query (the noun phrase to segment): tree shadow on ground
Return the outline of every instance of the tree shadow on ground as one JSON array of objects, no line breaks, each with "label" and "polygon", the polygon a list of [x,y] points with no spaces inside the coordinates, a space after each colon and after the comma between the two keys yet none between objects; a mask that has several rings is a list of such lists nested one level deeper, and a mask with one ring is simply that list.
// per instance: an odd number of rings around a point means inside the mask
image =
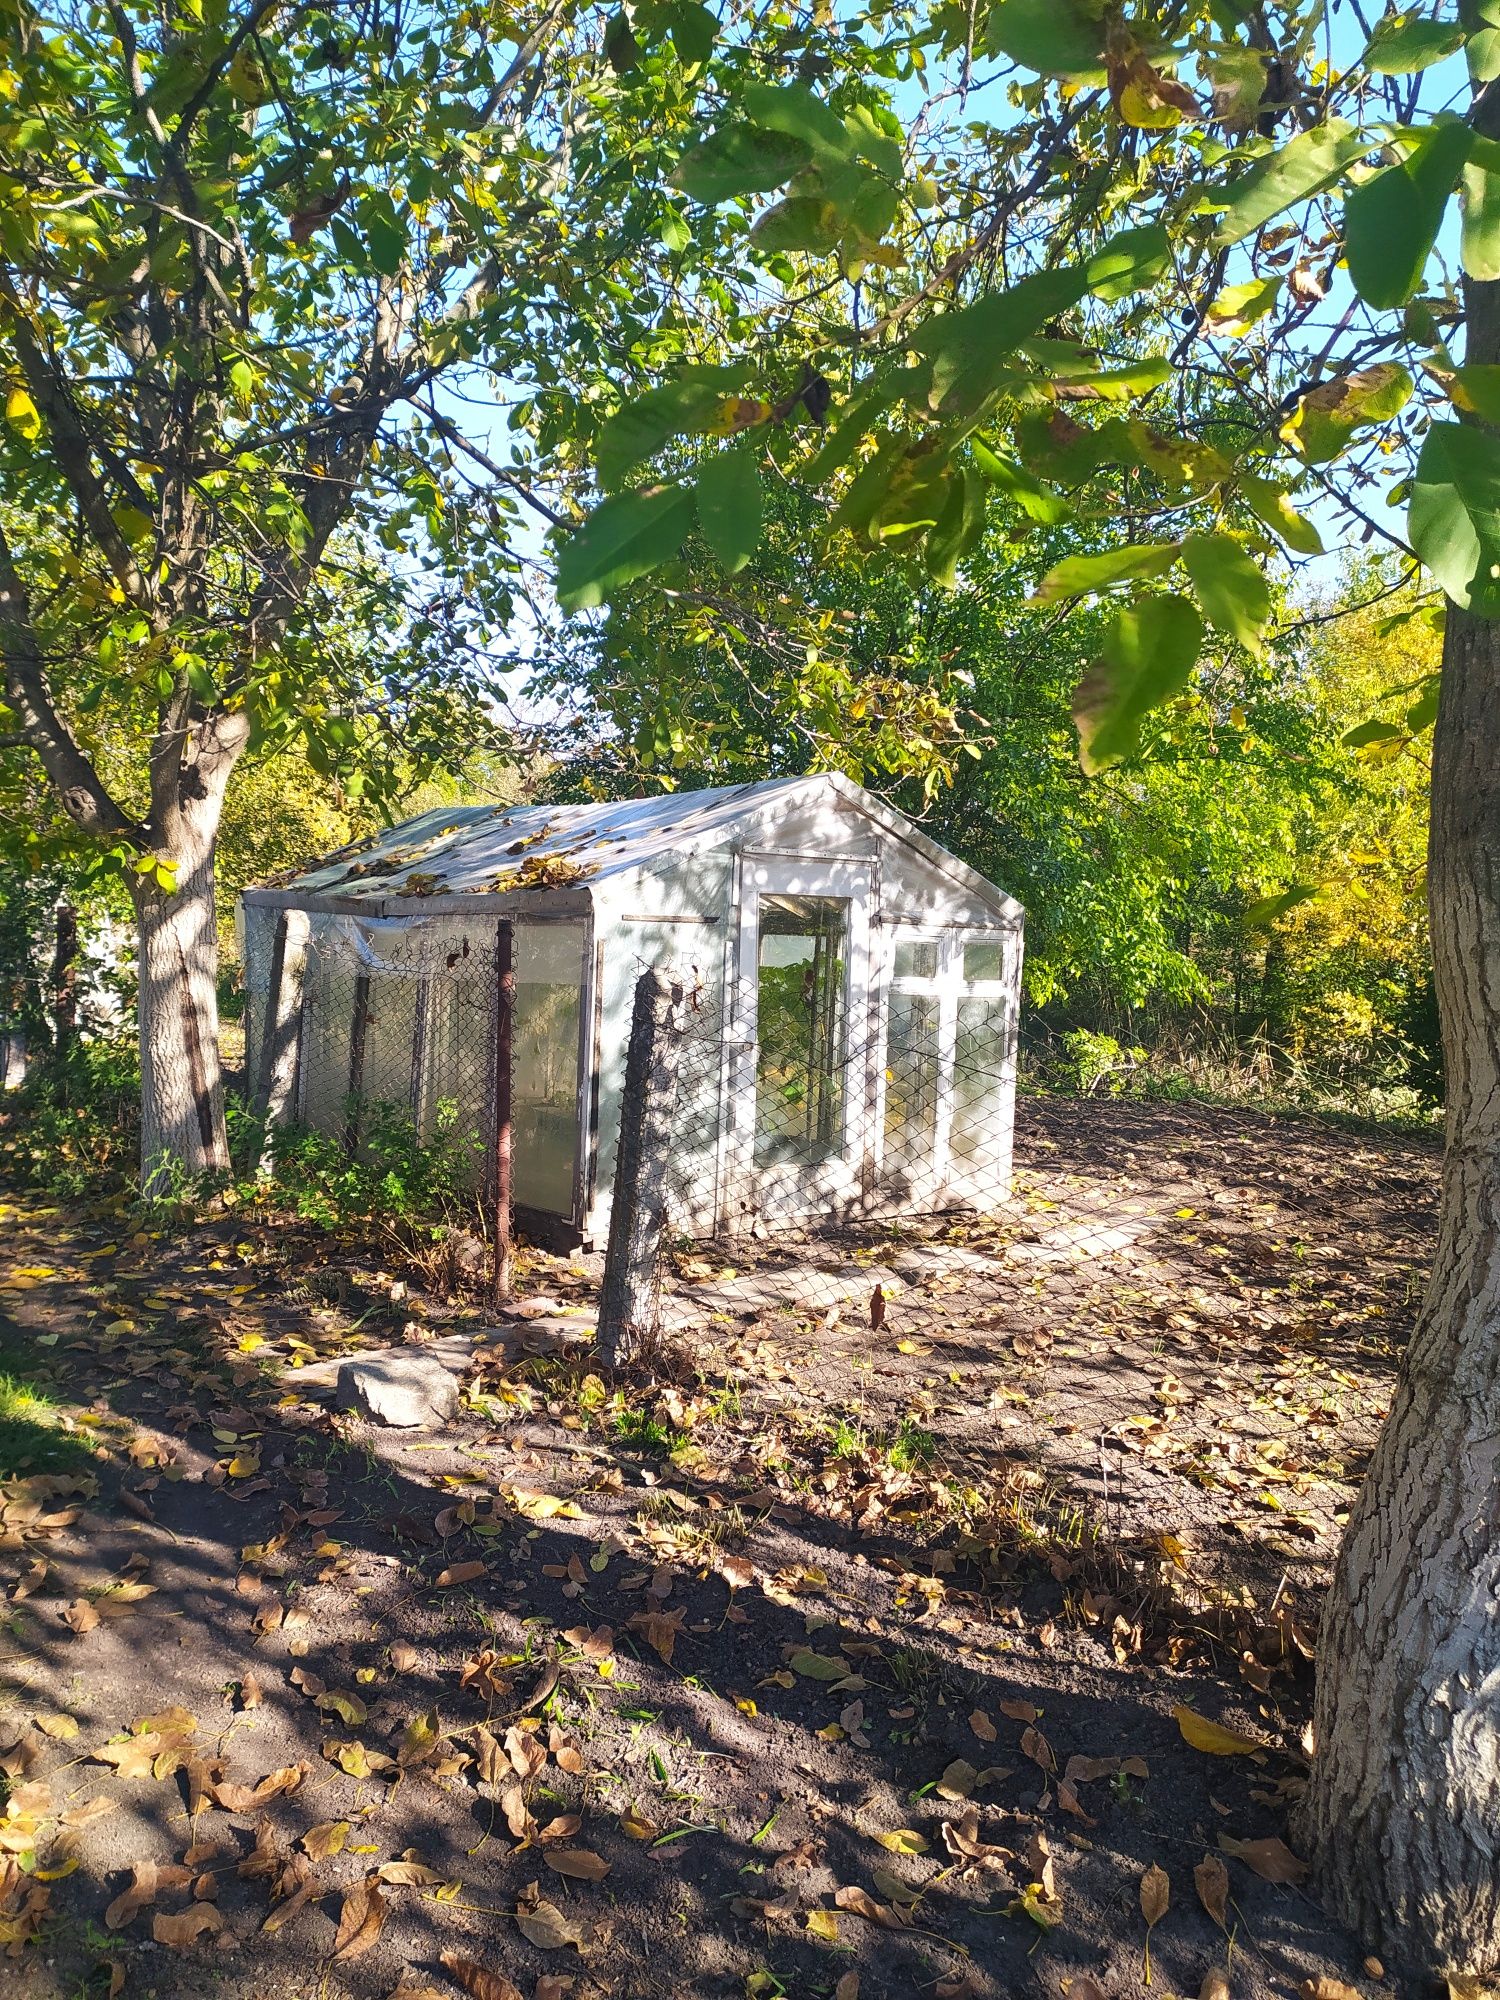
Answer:
[{"label": "tree shadow on ground", "polygon": [[[931,1353],[875,1366],[859,1401],[806,1314],[756,1338],[762,1377],[739,1328],[710,1327],[685,1376],[619,1384],[621,1407],[654,1412],[685,1396],[740,1412],[689,1426],[675,1455],[639,1453],[614,1435],[610,1385],[582,1358],[496,1363],[477,1406],[442,1431],[414,1437],[358,1425],[305,1401],[285,1369],[291,1272],[283,1259],[253,1312],[227,1228],[142,1247],[124,1290],[164,1301],[129,1334],[102,1227],[74,1217],[55,1280],[13,1296],[4,1337],[93,1439],[99,1492],[78,1521],[17,1537],[0,1554],[9,1590],[44,1561],[43,1582],[13,1600],[3,1669],[12,1799],[31,1797],[50,1909],[17,1971],[26,2000],[70,1994],[108,1957],[157,1996],[343,1993],[383,2000],[409,1966],[444,1991],[443,1951],[470,1956],[532,1991],[550,1973],[587,1995],[827,1995],[852,1971],[864,2000],[929,1991],[1058,1994],[1083,1971],[1120,1999],[1145,1991],[1139,1878],[1155,1862],[1172,1877],[1174,1906],[1153,1935],[1154,1992],[1193,1991],[1226,1945],[1193,1894],[1192,1869],[1220,1838],[1278,1834],[1297,1782],[1308,1682],[1300,1657],[1243,1665],[1206,1552],[1163,1553],[1161,1504],[1147,1534],[1078,1503],[1031,1401],[990,1406],[988,1437],[955,1398],[916,1409],[932,1453],[894,1467],[890,1441],[930,1379],[977,1367],[968,1327],[934,1333]],[[1231,1859],[1236,1994],[1279,1994],[1323,1970],[1350,1976],[1362,1953],[1295,1887],[1274,1887]],[[153,1917],[189,1908],[192,1884],[168,1889],[114,1932],[102,1920],[137,1863],[177,1864],[190,1849],[221,1926],[185,1950],[152,1940]],[[413,1854],[437,1879],[385,1888],[387,1920],[367,1952],[334,1961],[341,1905],[372,1869]],[[518,1844],[497,1784],[479,1781],[480,1725],[538,1769],[522,1786],[536,1822],[578,1816],[558,1840]],[[1182,1703],[1263,1743],[1257,1754],[1212,1759],[1188,1748],[1172,1711]],[[1057,1364],[1014,1353],[1035,1326],[1012,1305],[990,1336],[1003,1378]],[[152,1717],[165,1746],[132,1777],[95,1754]],[[308,1830],[348,1825],[338,1852],[307,1862],[317,1893],[285,1919]],[[532,1881],[582,1943],[541,1948],[522,1926]],[[1106,1348],[1076,1364],[1105,1410],[1111,1376],[1138,1363]],[[255,1784],[304,1765],[296,1786],[254,1802],[193,1787]],[[598,1883],[551,1865],[573,1848],[610,1864]],[[1073,1757],[1130,1765],[1058,1783]],[[18,1253],[39,1267],[48,1220],[36,1217]],[[257,1847],[275,1851],[278,1881],[240,1868]],[[838,1441],[852,1407],[869,1434],[851,1455]],[[1056,1901],[1024,1895],[1044,1869],[1048,1846]],[[338,1310],[355,1319],[371,1309],[357,1286]],[[884,1921],[846,1906],[862,1890]],[[96,1798],[109,1810],[62,1825]]]}]

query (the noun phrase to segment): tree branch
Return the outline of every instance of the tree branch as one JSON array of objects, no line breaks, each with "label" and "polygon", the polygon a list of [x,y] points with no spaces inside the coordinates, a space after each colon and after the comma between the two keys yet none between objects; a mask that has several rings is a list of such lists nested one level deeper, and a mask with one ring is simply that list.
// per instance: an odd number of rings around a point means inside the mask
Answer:
[{"label": "tree branch", "polygon": [[19,716],[22,727],[12,740],[26,743],[35,752],[57,790],[64,809],[81,829],[102,839],[119,839],[141,848],[146,844],[145,830],[122,813],[53,704],[26,594],[17,572],[8,541],[0,527],[0,654],[4,664],[7,705]]},{"label": "tree branch", "polygon": [[29,316],[7,274],[0,276],[0,304],[6,308],[15,350],[32,397],[50,425],[55,459],[79,505],[87,527],[127,597],[141,609],[151,609],[151,591],[128,542],[113,519],[107,496],[93,469],[93,448],[73,403],[66,380],[43,351],[32,330]]}]

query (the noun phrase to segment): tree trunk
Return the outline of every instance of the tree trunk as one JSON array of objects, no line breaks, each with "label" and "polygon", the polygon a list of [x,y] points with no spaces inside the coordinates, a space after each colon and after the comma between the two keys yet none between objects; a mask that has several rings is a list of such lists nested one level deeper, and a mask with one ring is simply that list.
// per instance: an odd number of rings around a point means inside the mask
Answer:
[{"label": "tree trunk", "polygon": [[[1386,1424],[1345,1536],[1320,1635],[1315,1754],[1302,1828],[1330,1903],[1367,1945],[1421,1975],[1500,1973],[1500,1365],[1500,627],[1449,605],[1432,773],[1429,902],[1435,980],[1447,1069],[1446,1141],[1439,1236],[1432,1274]],[[1500,285],[1469,286],[1468,362],[1500,362]]]},{"label": "tree trunk", "polygon": [[55,912],[54,949],[50,973],[51,1000],[53,1024],[53,1060],[58,1069],[64,1068],[71,1058],[77,1037],[77,968],[79,929],[77,913],[65,896],[57,904]]},{"label": "tree trunk", "polygon": [[1321,1632],[1314,1763],[1304,1828],[1331,1903],[1367,1943],[1425,1973],[1500,1971],[1500,1555],[1500,948],[1500,627],[1450,607],[1433,774],[1429,893],[1435,971],[1448,1072],[1447,1135],[1439,1238],[1431,1280],[1385,1427],[1346,1534]]},{"label": "tree trunk", "polygon": [[159,1198],[202,1176],[222,1174],[229,1168],[217,1001],[218,945],[215,899],[215,852],[225,789],[249,731],[243,714],[220,715],[190,728],[186,746],[164,731],[153,750],[155,854],[163,864],[166,883],[153,871],[136,876],[138,951],[138,1015],[142,1079],[141,1177],[143,1194]]},{"label": "tree trunk", "polygon": [[139,965],[138,1014],[141,1066],[141,1165],[143,1193],[156,1197],[167,1195],[184,1182],[225,1171],[229,1164],[219,1050],[217,994],[218,945],[211,854],[167,892],[149,877],[136,893]]}]

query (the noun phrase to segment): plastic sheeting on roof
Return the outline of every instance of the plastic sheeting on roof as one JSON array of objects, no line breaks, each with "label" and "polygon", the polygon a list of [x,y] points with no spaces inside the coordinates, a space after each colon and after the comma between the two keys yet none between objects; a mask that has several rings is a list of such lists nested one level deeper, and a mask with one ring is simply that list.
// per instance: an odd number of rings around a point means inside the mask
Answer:
[{"label": "plastic sheeting on roof", "polygon": [[747,808],[803,786],[807,780],[795,778],[634,800],[550,806],[439,808],[414,818],[277,885],[288,890],[376,898],[389,895],[500,892],[534,885],[559,887],[599,878],[678,849],[686,839],[713,832],[740,817]]}]

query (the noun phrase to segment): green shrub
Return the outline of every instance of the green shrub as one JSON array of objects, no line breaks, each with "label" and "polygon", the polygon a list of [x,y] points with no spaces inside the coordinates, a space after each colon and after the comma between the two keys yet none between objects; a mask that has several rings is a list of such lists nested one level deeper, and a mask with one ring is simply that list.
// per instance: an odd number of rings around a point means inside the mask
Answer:
[{"label": "green shrub", "polygon": [[304,1222],[329,1231],[383,1224],[403,1232],[441,1231],[460,1219],[474,1220],[481,1165],[479,1135],[460,1128],[458,1105],[447,1099],[438,1105],[435,1135],[423,1141],[407,1109],[387,1103],[366,1104],[361,1112],[358,1144],[351,1150],[342,1136],[293,1125],[273,1127],[269,1133],[241,1110],[232,1119],[233,1147],[243,1175],[235,1194],[243,1202],[285,1210]]},{"label": "green shrub", "polygon": [[132,1187],[138,1174],[140,1098],[139,1060],[132,1032],[92,1037],[74,1044],[64,1061],[46,1060],[35,1063],[20,1088],[0,1095],[0,1170],[14,1185],[35,1188],[65,1200],[115,1193]]}]

